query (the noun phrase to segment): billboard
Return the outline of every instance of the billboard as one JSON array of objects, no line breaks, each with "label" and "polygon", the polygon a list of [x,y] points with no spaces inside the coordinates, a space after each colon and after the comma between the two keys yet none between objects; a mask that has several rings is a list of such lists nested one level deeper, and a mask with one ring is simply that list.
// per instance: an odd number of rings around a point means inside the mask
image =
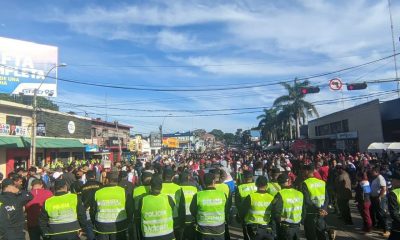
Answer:
[{"label": "billboard", "polygon": [[163,138],[163,146],[165,146],[169,148],[179,148],[179,140],[176,138]]},{"label": "billboard", "polygon": [[251,130],[250,133],[251,141],[259,141],[261,136],[261,132],[258,130]]},{"label": "billboard", "polygon": [[[52,69],[53,67],[58,65],[58,48],[54,46],[45,45],[24,41],[0,37],[0,93],[15,94],[33,95],[35,89],[38,89],[37,94],[39,96],[46,96],[57,97],[57,68]],[[40,87],[41,81],[43,83]]]},{"label": "billboard", "polygon": [[154,148],[162,147],[161,146],[161,134],[159,133],[150,133],[150,146]]}]

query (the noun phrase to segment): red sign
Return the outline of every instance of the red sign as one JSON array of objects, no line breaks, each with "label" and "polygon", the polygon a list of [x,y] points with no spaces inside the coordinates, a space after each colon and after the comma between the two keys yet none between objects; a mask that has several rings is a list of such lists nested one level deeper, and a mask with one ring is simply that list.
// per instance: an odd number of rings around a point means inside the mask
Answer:
[{"label": "red sign", "polygon": [[341,80],[342,79],[337,78],[333,78],[335,79],[331,79],[329,82],[329,85],[330,89],[335,91],[343,89],[342,88],[343,84]]}]

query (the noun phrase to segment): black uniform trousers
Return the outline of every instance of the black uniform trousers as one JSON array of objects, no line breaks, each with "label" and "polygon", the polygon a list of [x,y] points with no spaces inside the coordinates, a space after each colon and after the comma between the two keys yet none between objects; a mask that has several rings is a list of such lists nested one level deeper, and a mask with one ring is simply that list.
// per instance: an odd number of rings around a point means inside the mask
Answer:
[{"label": "black uniform trousers", "polygon": [[96,234],[96,240],[126,240],[127,238],[127,231],[123,231],[121,232],[110,234]]},{"label": "black uniform trousers", "polygon": [[248,224],[250,225],[246,225],[246,230],[247,238],[253,240],[274,240],[274,235],[273,230],[269,227],[259,225],[255,224]]},{"label": "black uniform trousers", "polygon": [[46,237],[46,239],[55,240],[78,240],[80,239],[77,233],[65,233],[67,234],[62,234],[50,236]]},{"label": "black uniform trousers", "polygon": [[400,231],[397,231],[391,230],[390,236],[389,236],[388,240],[396,240],[400,239]]},{"label": "black uniform trousers", "polygon": [[223,240],[225,239],[225,235],[224,234],[218,235],[212,235],[202,234],[198,232],[197,233],[197,240]]},{"label": "black uniform trousers", "polygon": [[305,234],[307,240],[328,240],[329,238],[328,236],[326,223],[324,218],[319,216],[318,214],[307,214],[305,218],[304,226]]},{"label": "black uniform trousers", "polygon": [[300,240],[300,233],[299,235],[300,229],[300,224],[291,224],[281,223],[278,229],[278,240]]}]

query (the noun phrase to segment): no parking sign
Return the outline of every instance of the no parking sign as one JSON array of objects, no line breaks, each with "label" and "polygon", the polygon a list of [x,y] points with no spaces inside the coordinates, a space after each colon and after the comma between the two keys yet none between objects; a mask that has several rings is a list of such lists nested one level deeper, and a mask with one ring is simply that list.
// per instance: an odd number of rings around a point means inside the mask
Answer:
[{"label": "no parking sign", "polygon": [[331,79],[329,82],[329,85],[330,89],[335,91],[340,90],[342,89],[343,85],[343,84],[340,78],[333,78],[335,79]]}]

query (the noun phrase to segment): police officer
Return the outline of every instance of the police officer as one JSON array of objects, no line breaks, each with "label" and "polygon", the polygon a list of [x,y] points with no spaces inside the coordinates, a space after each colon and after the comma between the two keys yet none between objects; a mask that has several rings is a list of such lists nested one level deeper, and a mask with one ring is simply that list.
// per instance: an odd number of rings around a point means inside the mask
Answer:
[{"label": "police officer", "polygon": [[300,229],[300,224],[303,221],[305,212],[303,201],[303,195],[301,192],[294,189],[290,187],[289,178],[286,173],[282,173],[277,180],[281,187],[282,188],[275,196],[272,203],[272,217],[275,222],[277,226],[278,240],[296,240],[300,239],[299,233]]},{"label": "police officer", "polygon": [[271,173],[271,180],[268,184],[267,192],[273,196],[274,196],[282,189],[277,181],[278,176],[279,178],[280,173],[280,169],[278,168],[272,168]]},{"label": "police officer", "polygon": [[[163,172],[163,180],[161,193],[164,194],[165,194],[173,198],[175,202],[175,195],[178,190],[180,190],[180,186],[172,182],[172,180],[174,177],[174,172],[172,169],[168,168],[165,168]],[[176,216],[177,215],[173,216],[176,217]]]},{"label": "police officer", "polygon": [[314,177],[314,169],[313,165],[305,165],[304,168],[304,175],[306,179],[301,185],[301,191],[304,196],[304,202],[306,209],[306,213],[304,223],[304,227],[306,238],[308,240],[325,240],[329,239],[325,219],[324,219],[327,214],[328,196],[327,197],[326,185],[324,181]]},{"label": "police officer", "polygon": [[118,173],[114,172],[107,173],[108,184],[102,188],[96,191],[94,198],[94,203],[91,208],[91,217],[94,224],[94,230],[96,233],[96,239],[101,240],[112,240],[121,239],[123,240],[127,238],[127,229],[133,215],[133,204],[132,195],[122,187],[118,186]]},{"label": "police officer", "polygon": [[[146,195],[150,193],[150,183],[153,174],[150,172],[146,172],[146,171],[141,174],[141,181],[142,185],[136,187],[133,192],[134,212],[138,212],[139,208],[139,200],[145,196]],[[139,239],[140,225],[140,215],[134,214],[134,224],[130,226],[130,237],[131,235],[133,239]]]},{"label": "police officer", "polygon": [[85,210],[81,200],[76,194],[69,193],[66,181],[63,179],[57,179],[54,183],[55,196],[52,197],[46,200],[43,206],[43,209],[39,218],[39,225],[44,235],[50,239],[61,240],[72,240],[79,239],[79,230],[84,229],[89,240],[95,239],[93,233],[87,228],[88,224]]},{"label": "police officer", "polygon": [[195,217],[196,221],[196,229],[199,240],[225,240],[225,226],[229,214],[229,210],[226,203],[227,199],[224,193],[215,189],[215,179],[213,173],[206,173],[204,176],[204,181],[205,189],[195,194],[191,203],[190,208],[191,214]]},{"label": "police officer", "polygon": [[257,240],[273,240],[274,236],[273,227],[271,219],[271,204],[273,200],[273,196],[266,192],[268,180],[265,176],[259,176],[256,181],[257,192],[251,194],[247,196],[243,202],[240,210],[241,212],[240,216],[244,216],[244,221],[247,231],[243,233],[246,234],[248,239]]},{"label": "police officer", "polygon": [[[238,186],[237,187],[235,195],[235,202],[237,209],[241,209],[242,203],[244,200],[248,195],[257,191],[257,187],[256,187],[254,182],[253,181],[253,173],[250,171],[244,171],[243,175],[244,179],[244,183]],[[240,211],[239,210],[237,217],[238,222],[242,223],[243,232],[246,233],[245,235],[244,233],[244,238],[245,240],[249,240],[248,235],[246,232],[247,230],[246,226],[245,226],[244,222],[240,221],[245,217],[240,215]]]},{"label": "police officer", "polygon": [[181,189],[177,191],[176,195],[176,199],[178,207],[179,217],[180,221],[179,225],[184,227],[182,232],[181,230],[180,236],[176,236],[181,239],[192,239],[195,234],[194,227],[194,218],[190,212],[190,205],[194,195],[198,192],[197,188],[190,180],[190,176],[188,172],[185,171],[180,174],[180,183]]},{"label": "police officer", "polygon": [[2,183],[2,193],[0,196],[0,201],[2,204],[2,211],[7,211],[2,213],[6,213],[7,217],[6,219],[8,227],[4,229],[6,233],[5,234],[10,239],[21,240],[25,240],[25,233],[23,232],[25,224],[25,217],[23,208],[33,197],[31,193],[25,191],[21,191],[14,183],[13,179],[5,179]]},{"label": "police officer", "polygon": [[[214,174],[216,184],[215,185],[216,190],[220,190],[220,191],[224,192],[227,198],[227,208],[230,209],[231,209],[232,203],[232,195],[230,192],[229,186],[228,185],[224,183],[224,175],[225,171],[222,170],[217,168],[210,172]],[[230,239],[229,228],[228,224],[226,224],[225,235],[225,240],[229,240]],[[229,224],[229,219],[228,222]]]},{"label": "police officer", "polygon": [[173,210],[175,204],[173,198],[165,194],[161,194],[162,188],[162,179],[157,175],[153,175],[151,182],[151,188],[150,193],[145,196],[139,200],[139,208],[136,215],[140,216],[140,239],[149,240],[170,240],[175,239],[174,230],[173,225],[174,227]]},{"label": "police officer", "polygon": [[392,219],[392,226],[390,234],[388,240],[395,240],[400,239],[400,179],[393,179],[392,182],[392,189],[389,193],[388,198],[388,207],[390,215]]}]

